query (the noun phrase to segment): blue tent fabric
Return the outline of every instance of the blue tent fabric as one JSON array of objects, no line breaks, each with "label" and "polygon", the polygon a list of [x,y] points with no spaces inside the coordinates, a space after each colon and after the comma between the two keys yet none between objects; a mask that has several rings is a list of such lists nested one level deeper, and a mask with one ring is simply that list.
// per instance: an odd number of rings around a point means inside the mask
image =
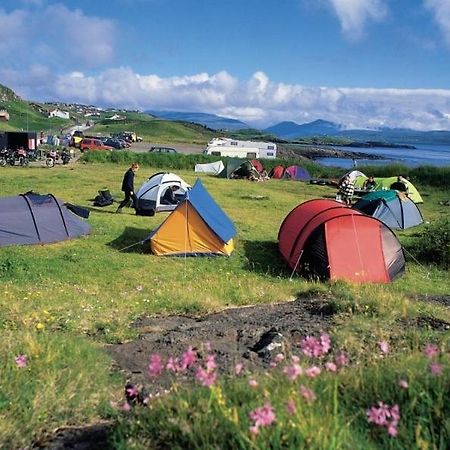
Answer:
[{"label": "blue tent fabric", "polygon": [[237,234],[234,224],[230,219],[215,201],[204,187],[200,180],[198,179],[191,190],[187,194],[187,199],[215,234],[221,238],[223,242],[227,242]]},{"label": "blue tent fabric", "polygon": [[300,166],[289,166],[289,167],[285,169],[284,176],[286,178],[288,178],[294,180],[308,181],[312,178],[311,177],[308,171],[304,168]]},{"label": "blue tent fabric", "polygon": [[353,205],[353,208],[380,220],[392,229],[405,229],[419,225],[423,223],[423,217],[417,205],[409,198],[400,194],[394,190],[389,190],[385,191],[377,191],[370,193],[363,197]]},{"label": "blue tent fabric", "polygon": [[90,226],[66,208],[63,203],[52,195],[41,195],[34,193],[27,193],[17,196],[0,198],[0,246],[41,244],[57,242],[79,236],[90,232]]}]

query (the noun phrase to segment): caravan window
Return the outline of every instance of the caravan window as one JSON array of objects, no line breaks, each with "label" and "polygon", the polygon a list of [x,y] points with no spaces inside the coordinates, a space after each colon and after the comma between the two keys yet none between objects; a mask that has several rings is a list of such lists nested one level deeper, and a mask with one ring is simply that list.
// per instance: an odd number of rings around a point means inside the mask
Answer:
[{"label": "caravan window", "polygon": [[274,156],[274,153],[272,152],[267,152],[267,156]]},{"label": "caravan window", "polygon": [[219,151],[213,151],[212,150],[211,155],[216,156],[221,156],[221,152]]},{"label": "caravan window", "polygon": [[231,140],[230,145],[235,146],[239,145],[238,144],[238,142],[236,141],[232,141]]},{"label": "caravan window", "polygon": [[268,145],[267,148],[269,150],[274,150],[274,146],[272,145]]},{"label": "caravan window", "polygon": [[250,152],[252,153],[247,153],[247,154],[246,158],[251,159],[256,159],[257,157],[255,152]]}]

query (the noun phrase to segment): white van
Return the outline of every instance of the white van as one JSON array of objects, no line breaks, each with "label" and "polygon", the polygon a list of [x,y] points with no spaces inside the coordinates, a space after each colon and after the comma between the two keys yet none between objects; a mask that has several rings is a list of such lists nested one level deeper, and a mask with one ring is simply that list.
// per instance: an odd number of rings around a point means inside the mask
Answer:
[{"label": "white van", "polygon": [[[243,148],[257,149],[258,158],[276,158],[277,146],[276,144],[271,142],[249,141],[245,141],[228,138],[213,138],[208,144],[206,153],[210,154],[209,150],[215,147],[221,149],[225,147],[227,148],[232,148],[236,149]],[[221,156],[229,156],[223,154]]]},{"label": "white van", "polygon": [[210,155],[222,157],[230,157],[248,159],[256,159],[260,157],[260,149],[253,147],[248,147],[226,146],[212,146],[207,148],[204,152],[205,154]]}]

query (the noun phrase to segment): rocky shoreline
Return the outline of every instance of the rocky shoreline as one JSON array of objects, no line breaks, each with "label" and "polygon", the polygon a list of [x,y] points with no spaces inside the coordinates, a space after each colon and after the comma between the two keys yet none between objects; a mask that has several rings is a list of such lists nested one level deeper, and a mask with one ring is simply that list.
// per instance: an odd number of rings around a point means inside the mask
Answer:
[{"label": "rocky shoreline", "polygon": [[376,160],[387,159],[386,157],[377,155],[369,154],[361,152],[344,150],[340,150],[339,147],[333,147],[327,148],[312,146],[296,146],[295,148],[279,145],[278,148],[278,155],[283,158],[296,158],[313,160],[330,157],[334,158],[351,159],[365,159]]}]

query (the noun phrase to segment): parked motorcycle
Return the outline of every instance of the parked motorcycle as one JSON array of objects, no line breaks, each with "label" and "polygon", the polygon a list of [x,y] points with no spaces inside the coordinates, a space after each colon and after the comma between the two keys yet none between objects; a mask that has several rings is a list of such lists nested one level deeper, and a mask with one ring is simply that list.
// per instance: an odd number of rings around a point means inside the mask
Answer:
[{"label": "parked motorcycle", "polygon": [[4,148],[0,150],[0,165],[1,167],[5,167],[7,164],[9,160],[9,151],[5,148]]},{"label": "parked motorcycle", "polygon": [[22,148],[20,148],[9,152],[9,154],[7,162],[12,166],[16,165],[16,161],[20,166],[26,166],[30,163],[29,162],[27,151]]},{"label": "parked motorcycle", "polygon": [[56,164],[60,162],[60,160],[63,165],[66,165],[70,163],[71,157],[70,153],[65,149],[63,149],[61,153],[61,154],[54,150],[51,151],[47,153],[46,158],[46,163],[47,167],[52,168]]}]

